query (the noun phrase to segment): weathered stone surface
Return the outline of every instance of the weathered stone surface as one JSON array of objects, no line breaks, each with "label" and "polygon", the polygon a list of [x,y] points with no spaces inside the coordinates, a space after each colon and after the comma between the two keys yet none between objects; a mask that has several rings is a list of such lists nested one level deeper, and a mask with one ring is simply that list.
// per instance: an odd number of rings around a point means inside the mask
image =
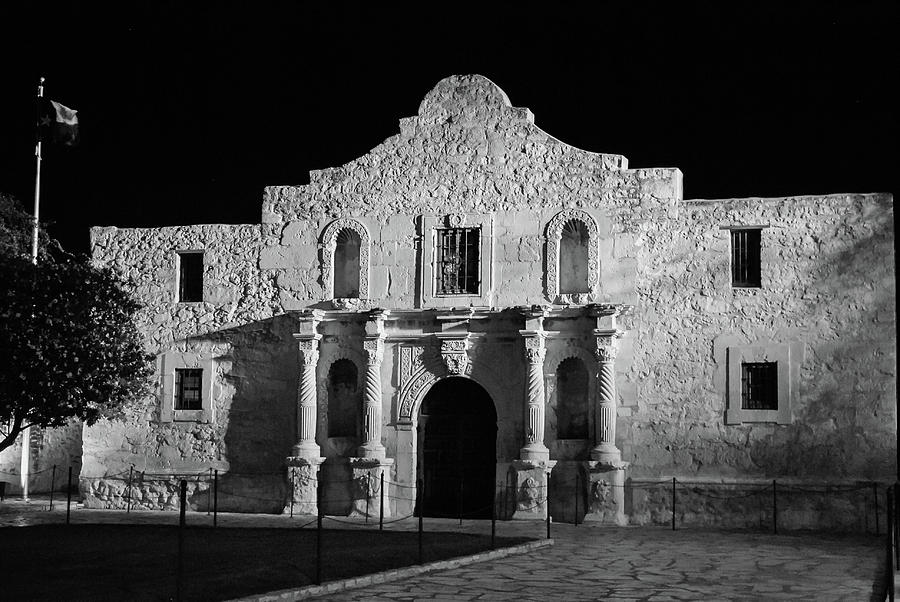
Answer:
[{"label": "weathered stone surface", "polygon": [[[351,458],[359,438],[329,438],[327,428],[327,372],[334,361],[347,357],[357,366],[360,388],[366,387],[363,342],[372,307],[389,308],[381,369],[383,436],[388,458],[396,458],[393,513],[410,511],[419,467],[417,411],[432,384],[448,376],[433,334],[446,333],[467,337],[467,361],[459,376],[481,383],[492,399],[497,414],[497,481],[501,484],[526,435],[526,369],[520,330],[531,327],[516,307],[549,306],[544,376],[547,401],[544,440],[553,460],[583,462],[596,441],[595,422],[589,440],[565,441],[557,439],[554,390],[557,364],[569,357],[581,357],[592,377],[591,400],[596,398],[595,334],[588,303],[634,304],[633,312],[616,318],[623,333],[615,362],[616,442],[633,478],[790,477],[811,482],[846,479],[892,479],[895,471],[895,337],[892,197],[886,194],[834,195],[769,199],[683,200],[679,169],[629,169],[624,156],[586,152],[562,143],[536,127],[530,110],[513,107],[500,88],[481,76],[455,76],[442,81],[423,100],[418,115],[401,120],[399,133],[345,166],[312,172],[309,185],[266,188],[260,225],[211,225],[149,229],[93,228],[93,259],[124,271],[145,304],[138,317],[149,352],[161,355],[176,350],[206,358],[214,365],[210,423],[160,421],[160,396],[134,402],[125,421],[85,428],[83,479],[96,479],[135,466],[148,472],[220,470],[259,475],[286,491],[284,463],[297,436],[298,319],[313,310],[327,313],[316,327],[324,339],[318,352],[316,442],[335,467]],[[432,231],[422,231],[422,216],[490,224],[494,233],[483,256],[485,296],[459,299],[456,309],[425,310],[424,293],[434,285],[420,280],[432,257]],[[791,350],[791,415],[788,423],[725,424],[728,348],[780,346]],[[562,210],[582,210],[594,224],[597,280],[587,294],[551,295],[547,227]],[[327,279],[325,230],[338,218],[352,218],[364,226],[371,242],[359,255],[369,274],[369,298],[332,301]],[[761,288],[731,287],[729,226],[763,225]],[[205,251],[204,303],[176,303],[176,252]],[[635,496],[634,521],[647,523],[658,505]],[[326,465],[336,481],[352,477]],[[327,506],[349,513],[356,502]],[[346,495],[336,483],[328,495]]]}]

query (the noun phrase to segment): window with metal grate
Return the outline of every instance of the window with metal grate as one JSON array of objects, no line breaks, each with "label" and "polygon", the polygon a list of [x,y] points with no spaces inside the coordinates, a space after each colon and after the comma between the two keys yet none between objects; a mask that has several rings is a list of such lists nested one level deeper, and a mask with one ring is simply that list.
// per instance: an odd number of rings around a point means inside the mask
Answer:
[{"label": "window with metal grate", "polygon": [[202,384],[202,369],[175,369],[175,399],[174,410],[202,410],[202,398],[201,394]]},{"label": "window with metal grate", "polygon": [[757,410],[778,410],[777,362],[759,362],[757,363],[742,363],[742,388],[741,405],[742,409]]},{"label": "window with metal grate", "polygon": [[738,287],[749,288],[761,286],[761,264],[760,257],[761,229],[757,228],[731,229],[732,260],[732,287]]},{"label": "window with metal grate", "polygon": [[436,229],[435,254],[435,295],[455,295],[459,294],[478,295],[480,284],[479,277],[480,270],[479,245],[480,229],[476,228]]}]

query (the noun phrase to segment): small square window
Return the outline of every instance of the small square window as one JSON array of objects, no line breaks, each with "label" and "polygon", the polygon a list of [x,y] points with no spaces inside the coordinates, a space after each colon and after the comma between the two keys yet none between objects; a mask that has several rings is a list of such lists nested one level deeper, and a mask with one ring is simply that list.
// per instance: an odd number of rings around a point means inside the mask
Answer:
[{"label": "small square window", "polygon": [[732,271],[732,287],[751,288],[761,286],[761,254],[760,250],[761,242],[761,229],[757,228],[731,229]]},{"label": "small square window", "polygon": [[202,369],[175,369],[175,397],[174,410],[202,410],[202,397],[201,393],[202,385]]},{"label": "small square window", "polygon": [[741,409],[748,410],[778,410],[777,362],[759,362],[757,363],[741,363],[741,383],[742,387],[741,402]]},{"label": "small square window", "polygon": [[435,295],[478,295],[480,286],[479,240],[481,231],[477,228],[450,228],[436,230],[435,251]]},{"label": "small square window", "polygon": [[178,298],[178,302],[199,302],[203,301],[203,252],[184,252],[178,254],[179,269]]}]

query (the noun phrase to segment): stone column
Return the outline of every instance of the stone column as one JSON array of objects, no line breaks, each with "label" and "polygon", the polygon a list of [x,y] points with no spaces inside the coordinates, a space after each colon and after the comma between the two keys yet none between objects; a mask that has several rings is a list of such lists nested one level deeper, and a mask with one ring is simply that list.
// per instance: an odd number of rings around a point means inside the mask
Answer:
[{"label": "stone column", "polygon": [[317,401],[317,380],[316,376],[317,364],[319,356],[318,345],[321,335],[315,334],[298,338],[300,376],[299,380],[297,416],[297,442],[294,446],[293,453],[294,457],[313,458],[320,458],[320,449],[316,441]]},{"label": "stone column", "polygon": [[543,363],[545,356],[544,333],[541,327],[543,315],[539,310],[527,315],[530,325],[537,328],[529,330],[519,330],[524,339],[526,367],[524,433],[525,444],[520,451],[520,459],[511,462],[510,470],[515,489],[514,494],[515,503],[512,519],[545,519],[549,510],[547,501],[550,471],[557,462],[549,460],[549,450],[544,443],[545,406],[544,369]]},{"label": "stone column", "polygon": [[384,320],[388,314],[386,310],[376,309],[371,311],[366,326],[366,336],[363,342],[363,349],[366,360],[365,389],[364,387],[362,443],[357,450],[357,456],[349,460],[352,476],[349,486],[348,494],[352,500],[351,517],[379,517],[381,497],[380,487],[382,473],[385,477],[384,516],[390,516],[390,468],[394,461],[385,457],[386,453],[382,440],[383,404],[381,370],[384,353]]},{"label": "stone column", "polygon": [[312,310],[300,314],[300,332],[293,334],[298,343],[299,377],[297,404],[297,442],[292,449],[292,455],[286,459],[289,498],[285,500],[284,513],[292,512],[301,515],[318,514],[319,468],[324,459],[319,446],[316,441],[317,427],[317,367],[319,356],[318,344],[322,336],[317,333],[317,326],[322,313]]},{"label": "stone column", "polygon": [[357,453],[360,458],[385,458],[385,449],[381,441],[382,421],[382,392],[381,371],[384,349],[383,339],[379,337],[365,339],[363,346],[367,362],[363,408],[363,442]]},{"label": "stone column", "polygon": [[591,452],[592,460],[614,465],[621,463],[621,453],[615,444],[617,415],[616,414],[615,359],[617,354],[616,335],[602,335],[597,337],[597,347],[595,353],[597,361],[598,376],[597,399],[595,419],[597,423],[595,447]]},{"label": "stone column", "polygon": [[549,460],[549,450],[544,444],[545,398],[543,361],[545,356],[544,337],[544,332],[530,332],[520,331],[525,337],[525,356],[527,367],[527,376],[526,385],[525,445],[520,451],[520,459],[533,462],[539,462]]}]

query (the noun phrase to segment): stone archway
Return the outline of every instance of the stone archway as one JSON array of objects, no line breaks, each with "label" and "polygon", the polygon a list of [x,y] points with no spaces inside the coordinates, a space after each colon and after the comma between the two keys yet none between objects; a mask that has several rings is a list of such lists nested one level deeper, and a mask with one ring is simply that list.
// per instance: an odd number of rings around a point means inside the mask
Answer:
[{"label": "stone archway", "polygon": [[437,381],[427,393],[421,405],[418,428],[424,430],[418,455],[418,461],[424,486],[422,508],[426,517],[457,517],[460,513],[467,518],[490,518],[494,497],[496,461],[497,416],[493,401],[485,389],[475,381],[464,377],[450,377]]}]

